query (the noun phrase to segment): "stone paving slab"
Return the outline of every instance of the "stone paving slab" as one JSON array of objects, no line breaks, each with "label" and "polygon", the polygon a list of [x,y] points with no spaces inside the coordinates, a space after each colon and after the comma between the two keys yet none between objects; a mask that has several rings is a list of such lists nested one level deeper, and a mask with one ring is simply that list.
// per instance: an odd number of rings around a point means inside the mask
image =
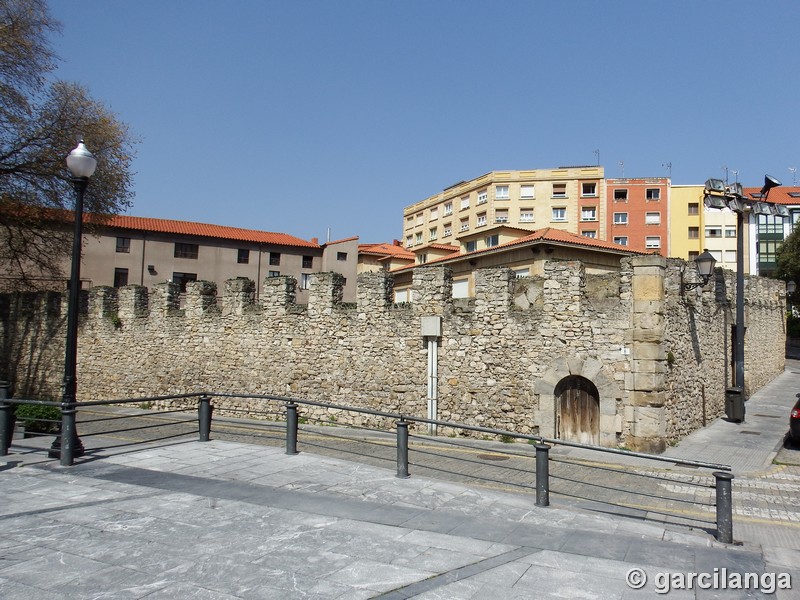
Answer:
[{"label": "stone paving slab", "polygon": [[[3,600],[95,598],[498,598],[626,598],[631,591],[624,577],[635,566],[654,576],[659,571],[722,567],[763,572],[765,559],[757,548],[718,545],[707,535],[607,515],[533,506],[530,497],[422,478],[399,479],[390,471],[313,455],[288,456],[277,448],[214,441],[183,443],[108,456],[65,469],[49,461],[0,471],[0,585]],[[264,466],[256,483],[239,467],[243,461]],[[774,560],[787,563],[792,557],[781,553]]]}]

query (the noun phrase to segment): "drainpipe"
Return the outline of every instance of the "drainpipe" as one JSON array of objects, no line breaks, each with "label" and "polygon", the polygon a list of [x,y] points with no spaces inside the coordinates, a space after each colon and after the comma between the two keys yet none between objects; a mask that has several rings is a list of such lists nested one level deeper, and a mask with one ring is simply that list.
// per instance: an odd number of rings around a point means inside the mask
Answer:
[{"label": "drainpipe", "polygon": [[[422,333],[427,345],[427,356],[428,360],[427,375],[427,391],[428,411],[427,418],[431,420],[438,420],[438,345],[441,334],[441,316],[429,316],[427,317],[422,317]],[[433,436],[437,436],[437,425],[429,422],[428,427],[428,433]]]}]

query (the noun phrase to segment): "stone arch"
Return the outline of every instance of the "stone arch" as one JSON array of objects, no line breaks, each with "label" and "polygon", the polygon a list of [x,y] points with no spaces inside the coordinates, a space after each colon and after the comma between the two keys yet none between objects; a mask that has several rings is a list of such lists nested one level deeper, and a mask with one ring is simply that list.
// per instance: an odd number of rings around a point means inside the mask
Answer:
[{"label": "stone arch", "polygon": [[587,380],[593,384],[597,391],[599,414],[599,432],[598,441],[601,446],[612,447],[617,446],[617,433],[621,431],[622,416],[617,415],[617,401],[622,399],[621,389],[614,380],[612,369],[593,358],[583,359],[576,357],[554,359],[547,367],[542,377],[534,383],[534,392],[538,397],[539,407],[535,414],[536,422],[539,426],[539,433],[545,437],[557,437],[557,415],[556,388],[560,382],[571,376],[577,376]]}]

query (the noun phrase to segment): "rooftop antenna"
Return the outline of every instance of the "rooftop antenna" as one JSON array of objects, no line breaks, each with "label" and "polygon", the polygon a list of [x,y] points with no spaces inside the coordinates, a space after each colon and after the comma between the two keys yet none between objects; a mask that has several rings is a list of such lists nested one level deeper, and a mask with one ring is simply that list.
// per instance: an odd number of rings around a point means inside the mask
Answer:
[{"label": "rooftop antenna", "polygon": [[625,179],[624,178],[624,161],[620,160],[618,163],[621,169],[621,178]]},{"label": "rooftop antenna", "polygon": [[737,170],[731,170],[731,173],[734,175],[735,179],[735,183],[738,183],[738,177],[739,171]]},{"label": "rooftop antenna", "polygon": [[671,161],[666,163],[662,163],[662,167],[664,167],[667,169],[668,177],[672,178],[671,177],[672,173],[672,165]]},{"label": "rooftop antenna", "polygon": [[793,187],[794,186],[796,186],[796,170],[798,170],[794,167],[789,167],[788,169],[792,174]]},{"label": "rooftop antenna", "polygon": [[598,149],[596,149],[592,152],[595,154],[596,158],[596,162],[597,166],[600,166],[600,150]]},{"label": "rooftop antenna", "polygon": [[722,165],[722,170],[724,171],[725,175],[724,181],[726,185],[729,183],[729,170],[727,165]]}]

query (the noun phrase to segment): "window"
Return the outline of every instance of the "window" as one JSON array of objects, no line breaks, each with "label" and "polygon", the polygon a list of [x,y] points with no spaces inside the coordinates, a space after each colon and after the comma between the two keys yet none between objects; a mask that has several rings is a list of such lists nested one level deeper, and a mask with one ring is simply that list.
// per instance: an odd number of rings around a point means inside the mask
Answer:
[{"label": "window", "polygon": [[412,247],[413,245],[413,237],[411,236],[407,236],[406,239],[406,247]]},{"label": "window", "polygon": [[461,232],[468,231],[469,229],[469,220],[467,219],[462,219],[460,222],[460,230]]},{"label": "window", "polygon": [[580,234],[584,237],[591,238],[596,238],[597,236],[597,231],[595,230],[585,230]]},{"label": "window", "polygon": [[487,248],[492,247],[499,245],[499,235],[495,234],[496,235],[487,236],[485,239],[485,244]]},{"label": "window", "polygon": [[347,252],[337,252],[337,261],[346,261],[348,256]]},{"label": "window", "polygon": [[620,201],[627,202],[628,198],[628,189],[614,189],[614,201]]},{"label": "window", "polygon": [[461,279],[459,280],[453,280],[452,287],[452,298],[465,298],[469,297],[469,279]]},{"label": "window", "polygon": [[443,215],[446,216],[452,215],[453,211],[453,207],[452,202],[448,202],[444,204],[443,213]]},{"label": "window", "polygon": [[429,228],[429,240],[432,241],[436,240],[438,236],[438,228]]},{"label": "window", "polygon": [[405,289],[395,290],[395,303],[405,303],[411,301],[411,291],[410,287]]},{"label": "window", "polygon": [[437,220],[438,218],[438,207],[435,207],[430,210],[429,219],[430,220]]},{"label": "window", "polygon": [[418,255],[417,259],[417,263],[419,264],[423,264],[427,263],[428,259],[428,257],[427,253],[422,253]]},{"label": "window", "polygon": [[519,219],[520,223],[526,223],[534,221],[534,210],[531,208],[520,208],[520,215]]},{"label": "window", "polygon": [[186,292],[187,283],[197,280],[197,273],[191,273],[173,272],[172,277],[172,281],[178,284],[181,294]]},{"label": "window", "polygon": [[581,210],[581,221],[597,221],[597,211],[596,207],[583,207]]},{"label": "window", "polygon": [[518,279],[528,277],[530,276],[530,270],[527,268],[523,268],[521,269],[517,269],[513,270],[514,276]]},{"label": "window", "polygon": [[649,225],[659,225],[661,222],[660,212],[647,212],[645,216],[645,223]]},{"label": "window", "polygon": [[281,263],[281,254],[277,252],[270,252],[269,257],[269,265],[275,266],[279,266]]},{"label": "window", "polygon": [[689,203],[687,209],[688,207],[688,215],[698,215],[699,213],[699,203]]},{"label": "window", "polygon": [[415,235],[415,244],[421,244],[423,241],[423,236],[422,232],[417,232]]},{"label": "window", "polygon": [[535,189],[534,185],[521,185],[520,190],[520,199],[533,199],[535,196]]},{"label": "window", "polygon": [[406,229],[412,228],[414,225],[414,220],[413,216],[408,216],[406,219]]},{"label": "window", "polygon": [[299,285],[300,289],[305,290],[309,288],[310,284],[311,274],[305,273],[300,274],[300,280]]},{"label": "window", "polygon": [[725,237],[728,238],[736,238],[736,229],[735,227],[731,228],[726,226],[725,231]]},{"label": "window", "polygon": [[453,234],[452,233],[452,223],[448,223],[444,225],[443,230],[443,237],[448,237]]},{"label": "window", "polygon": [[724,253],[724,262],[731,263],[736,263],[736,251],[734,250],[725,250]]},{"label": "window", "polygon": [[615,225],[628,225],[628,213],[624,212],[620,212],[618,213],[614,213],[613,217]]},{"label": "window", "polygon": [[114,275],[114,282],[113,287],[117,288],[122,287],[128,285],[128,268],[115,268]]},{"label": "window", "polygon": [[272,270],[268,271],[268,277],[279,277],[280,275],[280,271],[279,271]]},{"label": "window", "polygon": [[646,188],[646,200],[651,201],[660,201],[660,188]]},{"label": "window", "polygon": [[597,182],[583,182],[581,189],[581,195],[584,197],[597,197]]},{"label": "window", "polygon": [[567,198],[566,183],[553,183],[553,189],[552,198]]},{"label": "window", "polygon": [[488,190],[482,190],[477,193],[477,204],[482,204],[487,202],[488,200]]},{"label": "window", "polygon": [[613,242],[616,244],[624,246],[628,246],[628,237],[626,236],[617,236],[613,238]]},{"label": "window", "polygon": [[689,227],[688,230],[688,238],[691,239],[699,239],[699,227]]},{"label": "window", "polygon": [[689,251],[688,254],[687,260],[690,262],[694,262],[697,258],[699,255],[699,251]]},{"label": "window", "polygon": [[465,251],[468,252],[473,252],[477,250],[477,241],[472,240],[474,241],[467,241],[465,244]]},{"label": "window", "polygon": [[496,186],[495,191],[495,200],[509,200],[509,185],[503,185],[501,186]]},{"label": "window", "polygon": [[249,264],[249,253],[250,253],[249,249],[237,249],[237,264]]},{"label": "window", "polygon": [[179,243],[175,243],[174,250],[174,258],[198,259],[198,250],[199,248],[197,244]]},{"label": "window", "polygon": [[501,210],[495,210],[495,223],[507,223],[509,220],[509,212],[506,208]]},{"label": "window", "polygon": [[660,236],[647,236],[645,242],[646,248],[651,249],[657,249],[661,247],[661,240]]},{"label": "window", "polygon": [[476,227],[481,227],[486,225],[487,223],[487,217],[486,213],[477,214]]},{"label": "window", "polygon": [[461,198],[460,209],[460,210],[464,210],[469,208],[470,202],[469,196],[468,196]]},{"label": "window", "polygon": [[422,213],[418,213],[416,216],[416,225],[418,226],[423,224],[424,222],[424,214]]},{"label": "window", "polygon": [[566,221],[566,208],[562,207],[557,208],[552,208],[552,221]]},{"label": "window", "polygon": [[[116,237],[116,253],[130,253],[130,238],[126,237]],[[114,287],[119,287],[118,285]]]},{"label": "window", "polygon": [[708,238],[722,238],[722,227],[705,227],[705,236]]},{"label": "window", "polygon": [[313,268],[313,256],[303,256],[302,259],[302,268],[307,269],[309,269]]}]

